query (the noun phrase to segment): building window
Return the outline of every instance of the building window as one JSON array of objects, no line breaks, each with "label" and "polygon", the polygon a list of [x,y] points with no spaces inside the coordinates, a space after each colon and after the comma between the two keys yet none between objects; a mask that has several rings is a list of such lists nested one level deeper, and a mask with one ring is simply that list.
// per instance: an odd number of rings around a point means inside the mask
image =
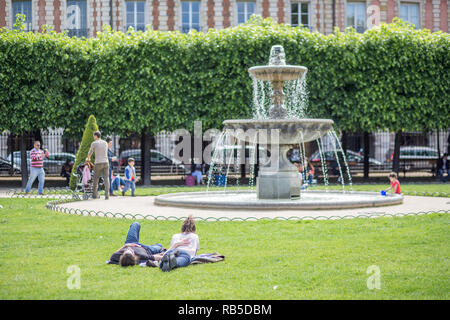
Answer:
[{"label": "building window", "polygon": [[310,6],[309,2],[298,2],[294,3],[291,3],[291,26],[295,27],[300,25],[300,24],[304,26],[305,27],[310,28],[310,18],[309,14],[310,10]]},{"label": "building window", "polygon": [[366,27],[366,4],[361,2],[351,2],[347,3],[347,27],[353,27],[357,32],[361,33],[365,31]]},{"label": "building window", "polygon": [[127,1],[126,4],[126,24],[125,26],[127,31],[131,26],[134,30],[139,31],[145,31],[145,1]]},{"label": "building window", "polygon": [[400,18],[405,21],[407,21],[415,25],[415,29],[420,28],[419,13],[419,4],[409,3],[402,3],[400,6]]},{"label": "building window", "polygon": [[86,0],[67,0],[67,14],[66,27],[68,31],[68,36],[84,37],[88,37],[87,18],[87,4]]},{"label": "building window", "polygon": [[15,24],[16,20],[16,16],[17,14],[21,14],[25,15],[25,19],[24,23],[25,27],[25,31],[32,31],[32,2],[30,1],[13,1],[12,3],[13,15],[13,25]]},{"label": "building window", "polygon": [[255,3],[253,2],[237,2],[237,23],[239,24],[244,23],[248,20],[250,19],[251,15],[255,13]]},{"label": "building window", "polygon": [[183,33],[187,33],[192,29],[196,29],[194,30],[200,31],[200,1],[181,1],[182,16],[181,27]]}]

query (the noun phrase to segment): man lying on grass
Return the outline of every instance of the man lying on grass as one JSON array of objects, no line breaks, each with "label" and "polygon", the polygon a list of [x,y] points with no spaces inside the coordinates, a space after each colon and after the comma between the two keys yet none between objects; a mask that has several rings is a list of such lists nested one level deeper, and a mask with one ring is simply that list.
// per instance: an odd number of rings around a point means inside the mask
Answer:
[{"label": "man lying on grass", "polygon": [[115,252],[107,263],[110,264],[120,264],[122,267],[133,266],[139,263],[145,263],[149,266],[158,267],[158,262],[163,258],[162,254],[165,250],[161,244],[155,244],[150,246],[139,243],[140,224],[137,222],[133,222],[130,227],[126,238],[125,245]]}]

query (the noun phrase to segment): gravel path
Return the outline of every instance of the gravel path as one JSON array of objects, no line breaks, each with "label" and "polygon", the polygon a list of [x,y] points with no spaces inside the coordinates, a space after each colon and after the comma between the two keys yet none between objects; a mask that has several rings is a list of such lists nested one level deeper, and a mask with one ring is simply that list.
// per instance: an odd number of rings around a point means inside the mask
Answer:
[{"label": "gravel path", "polygon": [[355,216],[359,214],[399,214],[425,212],[433,212],[441,210],[450,210],[450,198],[437,197],[405,196],[403,204],[391,206],[335,210],[247,210],[243,209],[239,210],[200,209],[160,206],[154,204],[154,197],[150,196],[144,197],[124,197],[119,196],[112,197],[108,200],[101,199],[73,202],[59,205],[62,207],[100,212],[139,214],[144,216],[185,217],[191,214],[195,217],[209,218],[207,217],[246,218],[250,217],[261,218],[265,217],[270,218],[282,217],[286,218],[293,217],[317,217],[319,216],[330,217],[334,216],[339,217],[350,215]]}]

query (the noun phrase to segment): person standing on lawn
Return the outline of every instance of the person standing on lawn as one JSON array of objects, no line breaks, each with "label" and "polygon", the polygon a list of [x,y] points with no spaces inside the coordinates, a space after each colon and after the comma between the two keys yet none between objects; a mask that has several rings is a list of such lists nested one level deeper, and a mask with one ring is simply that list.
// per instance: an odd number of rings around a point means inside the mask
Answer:
[{"label": "person standing on lawn", "polygon": [[43,159],[49,157],[49,153],[47,149],[41,150],[39,141],[34,141],[34,148],[30,152],[30,176],[25,189],[25,193],[27,194],[29,193],[34,182],[37,177],[39,182],[38,187],[38,195],[44,195],[43,191],[45,180],[45,172],[43,168]]},{"label": "person standing on lawn", "polygon": [[111,150],[111,149],[113,142],[111,138],[107,136],[106,141],[108,145],[108,149],[107,152],[109,168],[109,173],[110,191],[110,196],[116,196],[114,193],[112,179],[112,162],[115,161],[116,161],[116,157],[113,154]]},{"label": "person standing on lawn", "polygon": [[137,179],[136,174],[135,168],[134,166],[135,162],[134,158],[129,157],[131,158],[128,158],[128,165],[125,169],[125,187],[122,192],[123,197],[127,191],[127,190],[131,188],[131,196],[135,197],[135,191]]},{"label": "person standing on lawn", "polygon": [[94,175],[93,190],[93,197],[94,199],[98,198],[98,185],[100,176],[103,176],[105,188],[105,200],[109,199],[110,184],[109,177],[109,166],[107,153],[108,145],[106,141],[101,139],[101,132],[97,131],[93,133],[94,138],[94,142],[92,142],[86,161],[90,161],[90,156],[95,153]]}]

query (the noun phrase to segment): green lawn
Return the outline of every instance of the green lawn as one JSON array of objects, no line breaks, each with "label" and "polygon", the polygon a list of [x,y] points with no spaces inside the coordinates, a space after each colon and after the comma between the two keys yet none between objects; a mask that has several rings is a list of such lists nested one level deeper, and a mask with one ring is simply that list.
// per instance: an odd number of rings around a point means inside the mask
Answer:
[{"label": "green lawn", "polygon": [[[244,222],[198,222],[197,229],[200,239],[201,253],[218,251],[226,256],[226,260],[215,264],[191,266],[166,273],[156,269],[138,267],[126,268],[104,264],[111,254],[122,245],[131,220],[80,216],[57,213],[44,209],[46,199],[0,199],[0,242],[1,246],[0,265],[0,299],[450,299],[449,245],[450,237],[450,216],[446,214],[392,218],[362,219],[331,221],[268,221]],[[179,232],[181,223],[170,221],[142,221],[141,242],[150,244],[159,242],[167,246],[173,233]],[[381,290],[368,290],[366,283],[368,278],[367,267],[377,265],[381,273]],[[81,288],[70,290],[66,284],[70,274],[66,271],[71,264],[81,268]]]}]

